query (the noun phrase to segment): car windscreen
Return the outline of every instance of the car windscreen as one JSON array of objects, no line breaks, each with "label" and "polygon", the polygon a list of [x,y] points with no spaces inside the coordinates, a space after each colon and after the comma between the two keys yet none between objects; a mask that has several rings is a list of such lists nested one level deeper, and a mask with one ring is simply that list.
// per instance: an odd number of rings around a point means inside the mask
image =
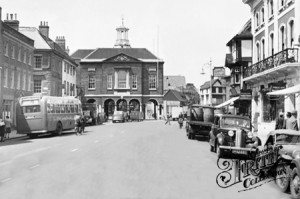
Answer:
[{"label": "car windscreen", "polygon": [[221,121],[221,126],[224,127],[237,127],[250,128],[250,120],[241,118],[225,117],[223,117]]},{"label": "car windscreen", "polygon": [[34,105],[30,106],[23,106],[22,108],[22,112],[25,113],[33,113],[40,112],[40,105]]},{"label": "car windscreen", "polygon": [[279,144],[300,144],[300,135],[296,135],[284,134],[280,134],[276,135],[276,143]]}]

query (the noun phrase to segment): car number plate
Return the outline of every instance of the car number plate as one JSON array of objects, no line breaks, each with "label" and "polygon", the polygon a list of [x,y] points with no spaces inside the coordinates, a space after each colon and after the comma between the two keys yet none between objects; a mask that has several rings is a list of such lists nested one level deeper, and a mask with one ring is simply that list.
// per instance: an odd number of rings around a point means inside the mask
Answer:
[{"label": "car number plate", "polygon": [[242,154],[247,155],[247,151],[239,150],[232,150],[232,153],[238,154]]}]

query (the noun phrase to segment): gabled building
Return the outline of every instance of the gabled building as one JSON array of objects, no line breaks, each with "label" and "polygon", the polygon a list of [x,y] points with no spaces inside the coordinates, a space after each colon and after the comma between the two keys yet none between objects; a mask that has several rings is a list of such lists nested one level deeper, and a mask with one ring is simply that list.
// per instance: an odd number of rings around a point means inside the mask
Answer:
[{"label": "gabled building", "polygon": [[[244,26],[226,45],[229,49],[229,53],[226,56],[225,63],[225,67],[229,68],[231,73],[230,78],[230,99],[228,99],[228,103],[224,103],[217,106],[218,108],[224,106],[228,106],[229,104],[233,104],[234,110],[229,111],[235,114],[247,115],[251,115],[251,91],[243,89],[242,81],[243,77],[242,72],[243,68],[251,65],[252,61],[252,42],[251,23],[250,19]],[[245,93],[248,93],[248,98],[245,97]]]},{"label": "gabled building", "polygon": [[76,96],[76,69],[77,65],[75,61],[68,55],[68,50],[65,46],[65,37],[57,37],[55,42],[49,38],[49,27],[47,22],[41,22],[39,29],[32,27],[19,27],[20,32],[33,40],[34,40],[34,46],[33,71],[33,91],[34,95],[64,96]]},{"label": "gabled building", "polygon": [[300,99],[300,85],[300,65],[299,58],[300,36],[300,1],[296,0],[243,0],[243,3],[248,4],[251,9],[251,21],[253,40],[253,51],[252,64],[248,66],[243,66],[243,83],[247,89],[252,89],[252,118],[257,131],[263,130],[267,131],[275,128],[275,119],[281,111],[286,113],[294,110],[298,110],[298,123],[299,125]]},{"label": "gabled building", "polygon": [[98,110],[106,113],[109,118],[115,110],[120,110],[128,112],[133,111],[142,111],[146,119],[157,118],[162,114],[163,92],[163,66],[164,62],[145,48],[131,48],[128,38],[128,28],[123,24],[115,30],[117,30],[117,39],[114,48],[100,48],[89,50],[80,49],[73,53],[72,57],[80,63],[80,74],[81,84],[80,88],[83,92],[86,103],[93,103],[97,104]]},{"label": "gabled building", "polygon": [[[225,82],[220,79],[213,79],[212,81],[208,81],[206,82],[201,86],[200,87],[200,104],[203,105],[208,105],[215,106],[224,102],[225,100],[226,102],[226,87]],[[210,96],[211,93],[211,98]],[[212,87],[212,91],[211,89]]]},{"label": "gabled building", "polygon": [[16,14],[7,14],[6,20],[2,21],[2,10],[0,6],[0,75],[0,116],[3,118],[8,115],[12,120],[13,124],[16,125],[16,105],[20,97],[25,96],[32,95],[33,91],[32,85],[33,73],[32,64],[34,48],[34,41],[28,37],[23,34],[19,33],[19,22]]}]

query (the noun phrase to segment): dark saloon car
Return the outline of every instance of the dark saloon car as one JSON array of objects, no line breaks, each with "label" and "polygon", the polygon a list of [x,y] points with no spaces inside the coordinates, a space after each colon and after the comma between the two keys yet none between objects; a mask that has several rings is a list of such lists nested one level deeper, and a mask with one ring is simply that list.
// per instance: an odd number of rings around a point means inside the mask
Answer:
[{"label": "dark saloon car", "polygon": [[[286,129],[281,129],[279,130],[275,130],[270,132],[267,137],[265,144],[263,146],[262,150],[274,149],[276,147],[280,147],[278,153],[280,157],[276,165],[275,171],[276,176],[275,180],[277,184],[281,191],[286,192],[290,189],[291,195],[292,193],[293,198],[300,198],[300,132],[298,131]],[[282,169],[283,165],[285,167],[284,172],[277,172]]]},{"label": "dark saloon car", "polygon": [[237,115],[225,114],[219,114],[214,116],[214,123],[211,130],[209,134],[209,138],[210,150],[216,152],[219,158],[245,159],[254,159],[257,151],[257,147],[261,144],[259,138],[253,135],[251,131],[251,124],[250,119],[251,118]]}]

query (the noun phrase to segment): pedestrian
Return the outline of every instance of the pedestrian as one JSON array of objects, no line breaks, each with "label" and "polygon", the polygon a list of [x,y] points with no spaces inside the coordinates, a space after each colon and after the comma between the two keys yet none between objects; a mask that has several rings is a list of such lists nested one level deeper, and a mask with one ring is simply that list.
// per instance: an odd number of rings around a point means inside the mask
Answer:
[{"label": "pedestrian", "polygon": [[168,122],[169,124],[170,126],[170,122],[171,114],[169,113],[167,113],[167,116],[165,126]]},{"label": "pedestrian", "polygon": [[4,142],[5,130],[5,124],[4,120],[0,117],[0,135],[1,139],[0,137],[0,142]]},{"label": "pedestrian", "polygon": [[12,122],[10,118],[8,117],[10,116],[6,116],[6,119],[4,120],[5,124],[5,130],[6,136],[5,137],[9,139],[9,136],[11,132],[11,126]]},{"label": "pedestrian", "polygon": [[86,120],[84,116],[82,114],[80,121],[81,125],[82,133],[84,133],[85,126]]},{"label": "pedestrian", "polygon": [[296,116],[297,116],[297,112],[295,111],[291,111],[293,112],[288,112],[287,115],[287,120],[286,118],[285,123],[284,125],[285,129],[290,129],[298,131],[298,126]]},{"label": "pedestrian", "polygon": [[284,123],[284,113],[283,112],[279,112],[279,115],[276,119],[275,129],[283,129]]}]

